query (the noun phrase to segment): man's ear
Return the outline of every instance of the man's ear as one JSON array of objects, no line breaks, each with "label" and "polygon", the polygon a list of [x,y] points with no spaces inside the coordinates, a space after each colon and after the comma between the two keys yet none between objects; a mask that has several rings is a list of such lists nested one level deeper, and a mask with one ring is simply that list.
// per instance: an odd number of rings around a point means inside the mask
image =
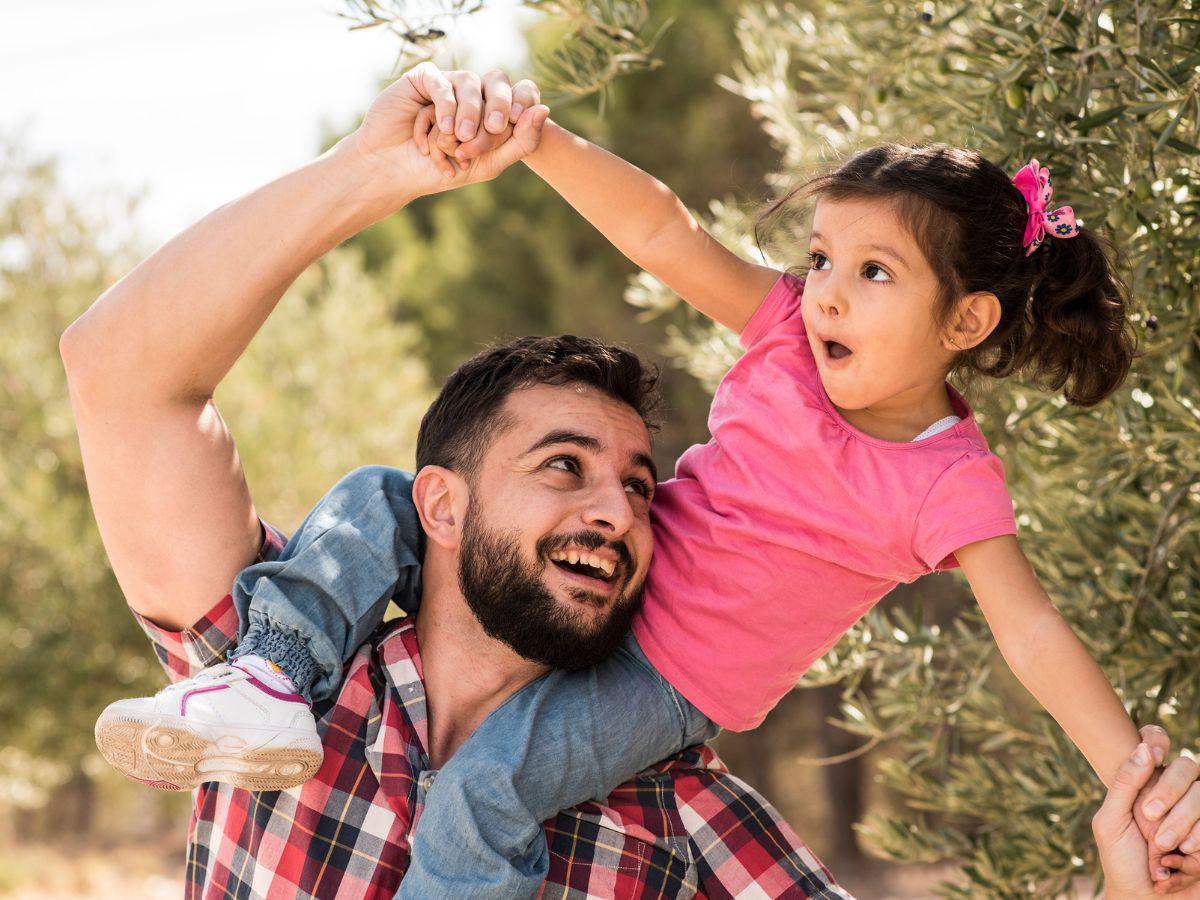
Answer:
[{"label": "man's ear", "polygon": [[460,544],[463,522],[470,499],[468,485],[460,475],[449,469],[433,465],[426,465],[415,476],[412,492],[414,504],[427,539],[449,550],[456,550]]},{"label": "man's ear", "polygon": [[942,344],[945,349],[952,351],[965,351],[982,343],[991,333],[999,323],[1001,316],[1000,302],[993,292],[977,292],[965,295],[960,299],[951,318],[942,335]]}]

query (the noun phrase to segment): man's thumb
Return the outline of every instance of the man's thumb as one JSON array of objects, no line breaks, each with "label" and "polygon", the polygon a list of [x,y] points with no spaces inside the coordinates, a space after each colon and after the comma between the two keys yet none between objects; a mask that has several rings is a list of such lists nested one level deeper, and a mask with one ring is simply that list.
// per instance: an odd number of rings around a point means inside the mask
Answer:
[{"label": "man's thumb", "polygon": [[1096,817],[1096,825],[1107,823],[1119,825],[1131,818],[1134,803],[1139,792],[1149,780],[1153,773],[1154,767],[1150,750],[1145,743],[1140,743],[1131,755],[1119,768],[1108,791],[1107,795]]}]

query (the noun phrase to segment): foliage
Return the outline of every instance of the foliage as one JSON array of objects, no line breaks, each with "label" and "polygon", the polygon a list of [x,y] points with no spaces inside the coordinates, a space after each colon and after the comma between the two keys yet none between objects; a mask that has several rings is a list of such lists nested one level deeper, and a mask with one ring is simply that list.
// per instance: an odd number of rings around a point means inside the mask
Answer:
[{"label": "foliage", "polygon": [[[550,98],[561,97],[583,97],[604,90],[617,76],[655,69],[661,62],[653,55],[658,35],[648,38],[644,34],[650,15],[647,0],[614,0],[605,3],[592,0],[522,0],[521,6],[547,13],[561,34],[538,54],[535,61],[539,82]],[[343,0],[348,12],[338,14],[354,23],[352,29],[384,27],[399,39],[402,51],[395,67],[396,72],[436,53],[454,19],[480,11],[485,6],[483,0]]]},{"label": "foliage", "polygon": [[[130,237],[114,248],[100,238],[104,223],[64,196],[52,161],[28,159],[14,142],[0,143],[0,321],[0,467],[0,719],[4,724],[4,751],[0,753],[0,801],[39,800],[38,786],[16,784],[17,777],[53,783],[70,777],[95,750],[91,728],[102,707],[118,697],[157,691],[164,679],[113,578],[92,515],[57,344],[68,324],[147,251]],[[377,286],[363,272],[357,250],[336,250],[298,282],[217,396],[235,436],[260,513],[288,530],[330,485],[353,466],[374,461],[411,466],[416,424],[432,396],[412,327],[392,322]]]},{"label": "foliage", "polygon": [[[1046,4],[819,2],[747,5],[737,25],[744,58],[724,84],[750,102],[785,161],[773,183],[781,193],[814,168],[881,140],[941,141],[973,147],[1012,172],[1033,155],[1055,172],[1056,201],[1071,204],[1087,226],[1109,232],[1123,250],[1122,273],[1132,288],[1143,354],[1125,388],[1095,411],[1077,410],[1017,383],[980,391],[975,401],[991,443],[1005,462],[1027,552],[1054,600],[1118,687],[1136,721],[1164,723],[1178,746],[1195,744],[1200,703],[1197,650],[1200,627],[1200,323],[1194,274],[1200,262],[1197,167],[1200,162],[1200,9],[1196,3],[1111,1]],[[1096,862],[1088,825],[1102,790],[1082,757],[1002,669],[981,615],[968,610],[948,628],[922,622],[918,611],[868,615],[812,673],[812,684],[840,678],[847,687],[844,726],[872,740],[893,739],[897,757],[882,768],[883,782],[907,798],[906,815],[874,818],[862,832],[879,854],[901,861],[958,860],[965,878],[942,888],[949,897],[1053,896]],[[729,335],[693,316],[675,335],[671,349],[711,386],[738,352]],[[675,300],[653,279],[641,275],[626,296],[644,309],[669,309]],[[749,234],[755,222],[732,207],[715,205],[710,221],[719,232]],[[796,262],[803,217],[786,222],[777,246],[780,260]]]}]

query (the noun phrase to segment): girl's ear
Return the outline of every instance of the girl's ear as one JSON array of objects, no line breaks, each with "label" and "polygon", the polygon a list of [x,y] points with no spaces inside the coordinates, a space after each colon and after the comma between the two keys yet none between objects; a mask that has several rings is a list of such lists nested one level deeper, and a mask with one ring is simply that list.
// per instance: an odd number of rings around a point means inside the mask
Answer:
[{"label": "girl's ear", "polygon": [[983,342],[998,325],[1001,315],[1001,305],[996,295],[990,292],[977,292],[963,296],[958,303],[953,314],[942,335],[942,346],[949,351],[964,351],[972,348]]},{"label": "girl's ear", "polygon": [[420,470],[415,477],[412,491],[414,504],[427,539],[448,550],[456,550],[461,540],[462,527],[470,497],[466,481],[451,469],[428,464]]}]

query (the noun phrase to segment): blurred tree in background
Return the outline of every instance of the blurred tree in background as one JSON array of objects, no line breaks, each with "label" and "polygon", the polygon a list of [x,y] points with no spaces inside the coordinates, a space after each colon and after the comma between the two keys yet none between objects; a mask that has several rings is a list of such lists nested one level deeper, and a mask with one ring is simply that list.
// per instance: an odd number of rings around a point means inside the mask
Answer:
[{"label": "blurred tree in background", "polygon": [[[165,680],[116,583],[94,524],[57,345],[65,326],[149,251],[143,247],[102,245],[100,223],[63,194],[52,162],[28,159],[14,142],[0,143],[0,329],[0,615],[0,744],[0,810],[43,806],[52,792],[47,827],[86,835],[93,810],[91,776],[97,772],[92,728],[99,711],[114,698],[155,692]],[[233,428],[260,514],[287,531],[295,527],[308,509],[345,471],[368,462],[411,466],[417,425],[432,396],[414,327],[394,321],[355,249],[337,249],[303,274],[216,397]]]}]

